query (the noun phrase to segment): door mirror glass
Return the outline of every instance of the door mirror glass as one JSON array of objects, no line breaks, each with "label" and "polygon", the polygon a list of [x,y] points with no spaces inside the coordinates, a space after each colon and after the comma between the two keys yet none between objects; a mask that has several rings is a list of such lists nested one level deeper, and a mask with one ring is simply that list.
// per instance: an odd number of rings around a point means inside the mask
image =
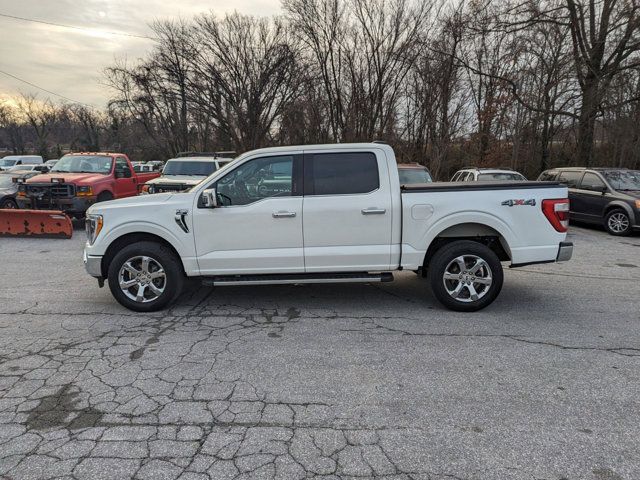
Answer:
[{"label": "door mirror glass", "polygon": [[209,189],[205,189],[202,194],[202,203],[205,208],[216,208],[218,205],[216,189],[214,187]]}]

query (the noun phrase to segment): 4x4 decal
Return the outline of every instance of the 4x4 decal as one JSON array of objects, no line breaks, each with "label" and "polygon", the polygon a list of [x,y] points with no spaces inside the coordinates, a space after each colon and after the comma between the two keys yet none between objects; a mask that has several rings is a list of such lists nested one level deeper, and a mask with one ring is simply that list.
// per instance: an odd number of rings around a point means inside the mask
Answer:
[{"label": "4x4 decal", "polygon": [[535,206],[536,204],[536,200],[534,199],[524,200],[526,199],[509,199],[511,200],[506,200],[501,203],[501,205],[506,206],[512,207],[513,206],[522,206],[526,205],[531,206]]}]

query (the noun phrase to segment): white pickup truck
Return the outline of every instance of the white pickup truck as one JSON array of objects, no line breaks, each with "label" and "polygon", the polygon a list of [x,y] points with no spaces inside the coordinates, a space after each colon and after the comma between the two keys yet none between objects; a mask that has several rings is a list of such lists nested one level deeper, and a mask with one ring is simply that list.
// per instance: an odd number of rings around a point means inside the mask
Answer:
[{"label": "white pickup truck", "polygon": [[200,277],[207,286],[392,281],[394,271],[411,270],[428,277],[433,294],[447,307],[461,311],[474,311],[489,305],[499,294],[503,280],[502,261],[514,266],[570,260],[573,247],[566,239],[569,205],[566,186],[552,182],[436,183],[400,186],[394,150],[388,145],[377,143],[267,148],[248,152],[187,192],[155,194],[94,204],[87,213],[87,241],[83,256],[87,271],[103,285],[106,278],[115,300],[135,311],[155,311],[168,305],[181,294],[186,277]]}]

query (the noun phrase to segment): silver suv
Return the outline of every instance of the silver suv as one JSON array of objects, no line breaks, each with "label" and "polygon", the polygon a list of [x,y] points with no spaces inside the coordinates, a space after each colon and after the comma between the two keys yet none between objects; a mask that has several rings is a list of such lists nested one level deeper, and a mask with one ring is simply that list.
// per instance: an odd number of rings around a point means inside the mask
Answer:
[{"label": "silver suv", "polygon": [[522,174],[514,170],[502,168],[498,169],[490,168],[485,168],[467,167],[455,173],[451,180],[453,182],[491,181],[513,181],[528,180]]}]

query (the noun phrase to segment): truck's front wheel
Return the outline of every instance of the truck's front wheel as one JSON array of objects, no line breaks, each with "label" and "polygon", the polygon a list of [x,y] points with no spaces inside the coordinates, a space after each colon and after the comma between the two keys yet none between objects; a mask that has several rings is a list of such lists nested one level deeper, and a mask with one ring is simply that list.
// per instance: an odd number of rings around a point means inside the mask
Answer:
[{"label": "truck's front wheel", "polygon": [[438,300],[449,309],[468,312],[480,310],[493,302],[500,292],[503,282],[503,270],[499,259],[495,253],[485,245],[472,241],[461,240],[450,243],[438,250],[430,261],[428,275],[432,291]]},{"label": "truck's front wheel", "polygon": [[184,282],[184,276],[179,260],[170,249],[158,243],[152,242],[140,242],[126,247],[116,254],[109,265],[108,272],[108,281],[110,289],[115,299],[122,305],[134,311],[145,312],[160,310],[176,299],[181,292]]}]

